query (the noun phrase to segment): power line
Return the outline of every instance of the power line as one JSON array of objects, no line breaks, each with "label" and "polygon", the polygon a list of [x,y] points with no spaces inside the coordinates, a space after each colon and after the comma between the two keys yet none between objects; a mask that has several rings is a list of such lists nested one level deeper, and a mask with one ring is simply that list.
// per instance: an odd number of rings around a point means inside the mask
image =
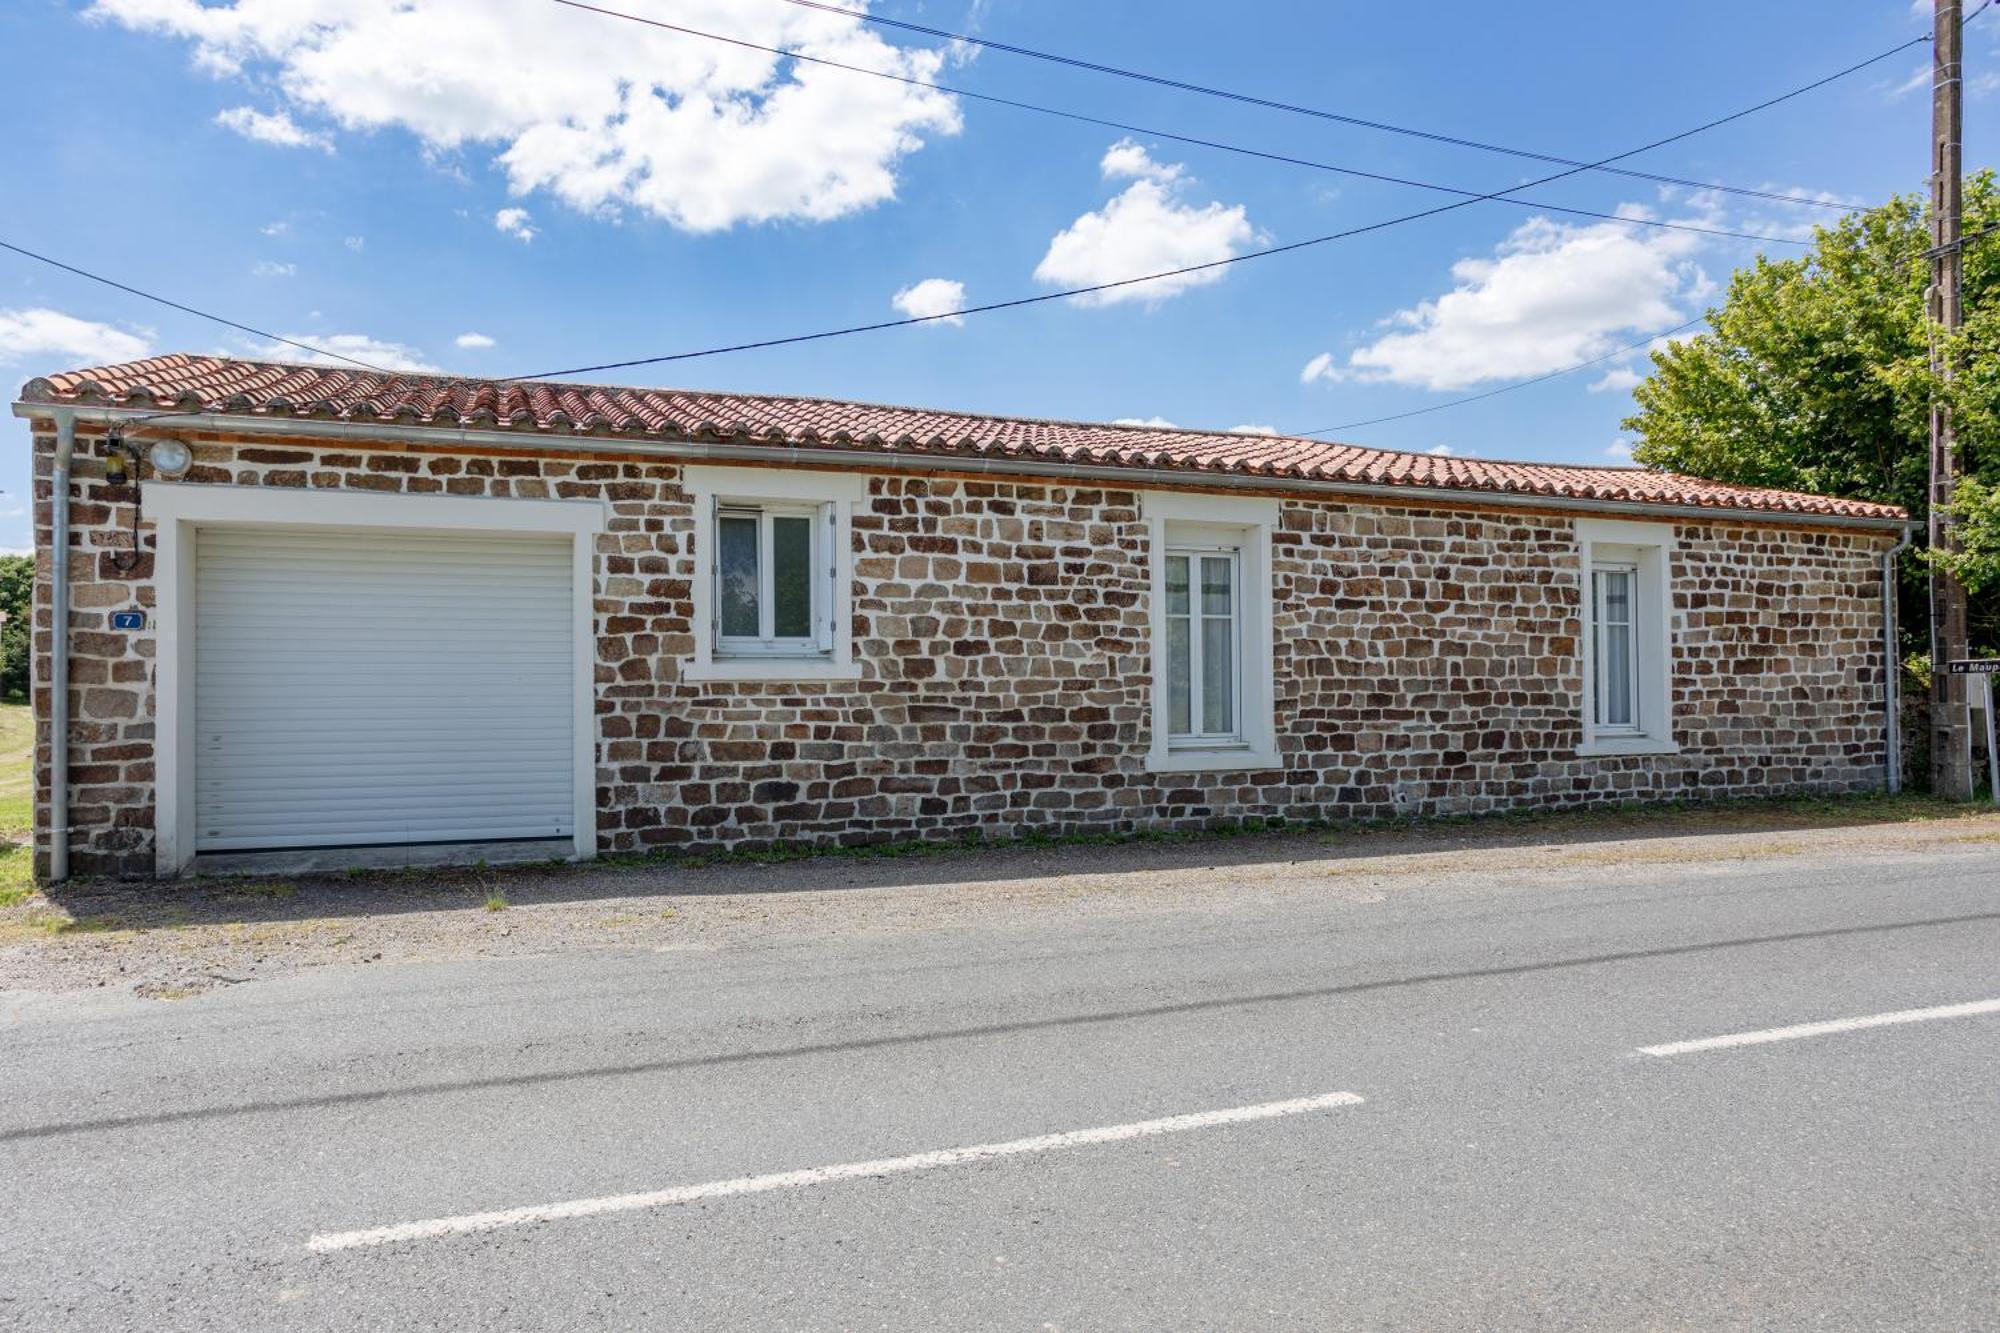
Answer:
[{"label": "power line", "polygon": [[2000,231],[2000,224],[1993,224],[1972,231],[1963,233],[1957,242],[1951,245],[1929,248],[1920,256],[1927,261],[1941,254],[1948,253],[1954,250],[1962,250],[1967,242]]},{"label": "power line", "polygon": [[1523,184],[1324,235],[1169,270],[939,313],[713,347],[694,351],[641,357],[547,372],[518,378],[543,379],[683,361],[730,353],[797,344],[996,311],[1125,288],[1152,281],[1217,270],[1236,264],[1287,254],[1438,215],[1540,186],[1671,144],[1749,116],[1812,91],[1894,56],[1913,43],[1906,42],[1815,80],[1736,111],[1600,160],[1569,168]]},{"label": "power line", "polygon": [[386,374],[395,372],[362,360],[268,332],[143,290],[1,239],[1,248],[112,288],[196,317],[320,356],[333,358],[366,369]]},{"label": "power line", "polygon": [[[1708,317],[1704,314],[1673,328],[1652,334],[1641,340],[1596,357],[1553,371],[1465,397],[1409,411],[1290,434],[1311,437],[1394,422],[1450,409],[1529,387],[1613,360],[1644,348],[1661,339],[1671,337],[1705,322]],[[1959,247],[1973,239],[2000,231],[2000,224],[1994,224],[1963,234]],[[1931,258],[1937,251],[1925,251],[1924,258]]]},{"label": "power line", "polygon": [[973,100],[1051,116],[1131,134],[1242,155],[1258,159],[1408,187],[1637,226],[1777,244],[1802,245],[1810,243],[1793,238],[1631,216],[1514,198],[1495,198],[1467,189],[1359,169],[1118,121],[1074,111],[964,89],[940,83],[761,44],[575,0],[551,0],[556,4],[606,17],[620,19],[736,47]]},{"label": "power line", "polygon": [[[1788,193],[1749,189],[1607,166],[1613,158],[1591,164],[1555,155],[1359,117],[1065,55],[982,38],[848,8],[818,0],[784,0],[796,6],[949,41],[1168,88],[1394,134],[1586,170],[1596,170],[1661,183],[1822,207],[1843,207],[1836,203]],[[1898,46],[1891,54],[1932,40],[1928,33]]]},{"label": "power line", "polygon": [[1302,437],[1311,437],[1403,420],[1449,409],[1490,398],[1549,381],[1624,356],[1648,346],[1659,339],[1674,336],[1704,322],[1707,318],[1704,314],[1668,330],[1652,334],[1639,341],[1584,361],[1563,368],[1462,398],[1400,413],[1295,433]]}]

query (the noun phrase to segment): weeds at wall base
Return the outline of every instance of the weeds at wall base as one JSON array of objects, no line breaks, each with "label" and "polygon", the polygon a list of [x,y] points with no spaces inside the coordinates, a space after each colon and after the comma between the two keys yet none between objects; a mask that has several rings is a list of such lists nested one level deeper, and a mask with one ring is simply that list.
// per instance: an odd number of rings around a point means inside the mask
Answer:
[{"label": "weeds at wall base", "polygon": [[[877,861],[922,859],[983,851],[1008,852],[1141,845],[1180,845],[1258,836],[1314,837],[1322,843],[1430,832],[1510,832],[1542,829],[1553,835],[1626,825],[1651,826],[1679,819],[1797,818],[1807,824],[1840,817],[1870,823],[1947,819],[1985,813],[1991,806],[1950,802],[1919,793],[1872,793],[1799,796],[1752,800],[1624,802],[1566,809],[1511,809],[1471,814],[1352,819],[1262,818],[1220,822],[1198,829],[1094,831],[1065,834],[1034,832],[994,839],[977,832],[954,838],[894,839],[843,846],[804,842],[700,851],[677,848],[641,853],[606,853],[588,862],[556,857],[522,865],[545,873],[631,872],[662,869],[694,870],[735,866],[776,866],[820,860]],[[483,903],[493,893],[492,876],[507,867],[465,866],[356,867],[341,873],[350,881],[442,887],[461,885]],[[258,885],[237,889],[233,881],[257,877],[201,876],[221,892],[258,894]],[[116,884],[110,877],[75,877],[71,885]]]}]

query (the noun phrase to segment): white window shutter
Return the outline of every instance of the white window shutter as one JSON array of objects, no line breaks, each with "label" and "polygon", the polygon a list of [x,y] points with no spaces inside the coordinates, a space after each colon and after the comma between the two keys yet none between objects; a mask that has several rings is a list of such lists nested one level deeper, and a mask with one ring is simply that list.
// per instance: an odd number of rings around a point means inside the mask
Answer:
[{"label": "white window shutter", "polygon": [[706,562],[710,586],[709,607],[711,652],[721,642],[720,613],[723,597],[720,546],[719,520],[721,504],[718,497],[711,495],[709,499],[706,538],[706,549],[697,553],[697,560]]},{"label": "white window shutter", "polygon": [[839,528],[837,506],[834,502],[820,506],[825,519],[822,561],[826,571],[826,580],[815,599],[816,607],[815,621],[817,646],[822,652],[833,651],[835,636],[834,617],[837,613],[837,599],[835,595],[839,573],[837,539]]}]

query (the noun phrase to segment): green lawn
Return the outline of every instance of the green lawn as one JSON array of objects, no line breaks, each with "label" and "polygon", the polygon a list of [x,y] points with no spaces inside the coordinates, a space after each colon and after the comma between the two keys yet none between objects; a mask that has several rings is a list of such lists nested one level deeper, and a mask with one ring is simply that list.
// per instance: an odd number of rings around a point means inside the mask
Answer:
[{"label": "green lawn", "polygon": [[0,704],[0,906],[12,906],[33,894],[31,836],[33,816],[32,772],[34,727],[31,709],[25,704]]}]

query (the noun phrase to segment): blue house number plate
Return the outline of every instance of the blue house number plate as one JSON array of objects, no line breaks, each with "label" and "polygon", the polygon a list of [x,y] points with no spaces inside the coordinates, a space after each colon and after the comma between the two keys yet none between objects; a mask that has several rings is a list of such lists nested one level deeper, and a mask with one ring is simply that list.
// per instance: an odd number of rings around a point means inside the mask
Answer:
[{"label": "blue house number plate", "polygon": [[140,611],[118,611],[111,614],[111,627],[115,630],[129,631],[143,629],[145,622],[145,614]]}]

